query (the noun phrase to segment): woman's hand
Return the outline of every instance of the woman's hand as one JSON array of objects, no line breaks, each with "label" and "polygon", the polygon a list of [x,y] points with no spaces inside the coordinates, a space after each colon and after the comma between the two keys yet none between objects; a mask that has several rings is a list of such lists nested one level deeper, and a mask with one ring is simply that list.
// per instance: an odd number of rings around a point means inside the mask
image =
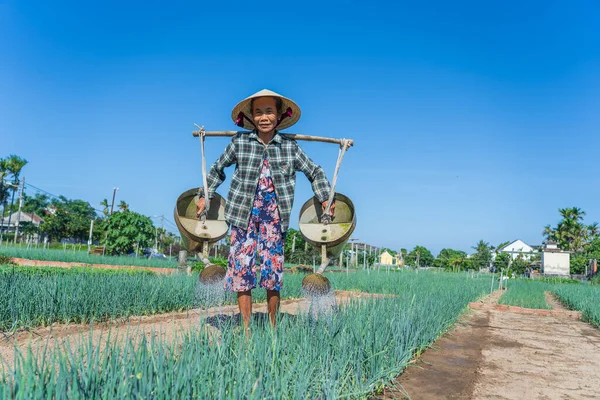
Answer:
[{"label": "woman's hand", "polygon": [[[334,216],[335,204],[335,202],[332,202],[330,210],[330,216]],[[324,213],[328,204],[328,201],[324,201],[322,204],[322,212]]]},{"label": "woman's hand", "polygon": [[201,198],[199,198],[196,202],[196,216],[199,217],[201,213],[205,211],[206,205],[205,198],[203,197]]}]

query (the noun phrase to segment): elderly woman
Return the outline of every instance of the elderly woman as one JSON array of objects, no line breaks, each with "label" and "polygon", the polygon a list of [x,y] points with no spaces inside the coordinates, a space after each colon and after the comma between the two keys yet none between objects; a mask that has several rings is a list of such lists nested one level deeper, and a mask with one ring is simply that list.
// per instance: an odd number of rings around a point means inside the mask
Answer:
[{"label": "elderly woman", "polygon": [[[322,168],[311,160],[295,141],[279,134],[278,129],[284,129],[293,125],[299,120],[300,110],[295,102],[276,93],[265,89],[245,99],[235,106],[231,117],[238,126],[250,129],[251,133],[240,133],[235,136],[211,168],[208,175],[208,197],[212,198],[216,190],[225,179],[224,168],[235,164],[225,211],[225,217],[231,227],[230,239],[230,250],[225,281],[225,289],[238,293],[238,303],[246,331],[248,331],[252,309],[252,299],[251,290],[258,285],[267,291],[268,311],[271,323],[274,327],[280,300],[279,293],[283,284],[285,233],[288,229],[293,202],[297,171],[302,171],[311,183],[315,195],[325,210],[329,195],[330,185]],[[205,199],[201,198],[197,204],[198,215],[205,209]],[[333,203],[330,208],[333,213]]]}]

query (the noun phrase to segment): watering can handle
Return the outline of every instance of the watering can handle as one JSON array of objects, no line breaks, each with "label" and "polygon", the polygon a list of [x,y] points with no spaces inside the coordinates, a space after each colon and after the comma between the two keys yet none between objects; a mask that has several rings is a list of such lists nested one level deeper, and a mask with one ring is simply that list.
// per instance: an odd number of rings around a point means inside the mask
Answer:
[{"label": "watering can handle", "polygon": [[347,149],[352,145],[350,139],[340,139],[340,148],[336,165],[331,185],[330,193],[329,194],[328,203],[321,219],[322,224],[326,224],[331,223],[332,219],[330,214],[330,210],[335,194],[335,188],[339,171],[340,166],[343,158]]},{"label": "watering can handle", "polygon": [[[202,168],[202,176],[204,192],[205,194],[208,189],[207,179],[206,160],[204,149],[205,133],[204,127],[200,127],[196,125],[199,129],[199,134],[198,134],[200,141],[201,146]],[[210,206],[210,202],[207,195],[205,195],[205,209],[203,222],[206,218],[206,214],[209,210]]]}]

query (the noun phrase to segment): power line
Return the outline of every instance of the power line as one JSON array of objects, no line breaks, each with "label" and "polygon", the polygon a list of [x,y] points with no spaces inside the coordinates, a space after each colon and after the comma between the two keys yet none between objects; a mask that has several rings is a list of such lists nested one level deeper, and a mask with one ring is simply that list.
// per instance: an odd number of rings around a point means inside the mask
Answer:
[{"label": "power line", "polygon": [[[39,188],[26,182],[25,185],[31,188],[48,195],[59,200],[62,200],[61,197],[47,191]],[[103,214],[103,210],[97,209],[93,207],[92,207],[95,211],[101,214]],[[91,207],[91,205],[89,202],[88,203]],[[63,198],[65,198],[64,195]]]}]

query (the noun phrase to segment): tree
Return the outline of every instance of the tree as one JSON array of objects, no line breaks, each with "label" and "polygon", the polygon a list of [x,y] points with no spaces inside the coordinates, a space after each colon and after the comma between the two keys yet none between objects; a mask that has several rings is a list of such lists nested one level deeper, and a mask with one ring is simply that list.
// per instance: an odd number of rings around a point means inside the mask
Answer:
[{"label": "tree", "polygon": [[587,227],[583,222],[586,212],[576,206],[569,208],[560,208],[559,212],[562,218],[553,229],[549,224],[544,227],[543,234],[547,241],[553,241],[557,243],[559,248],[572,253],[571,260],[571,273],[583,273],[592,256],[591,251],[587,249],[599,236],[599,225],[595,222]]},{"label": "tree", "polygon": [[7,178],[9,174],[9,166],[7,160],[3,158],[0,158],[0,203],[3,207],[3,212],[2,216],[4,216],[4,209],[6,205],[9,196],[9,192]]},{"label": "tree", "polygon": [[59,240],[65,238],[71,238],[80,241],[87,241],[89,234],[90,222],[97,219],[96,211],[88,202],[81,200],[70,200],[63,196],[59,196],[59,198],[52,199],[48,208],[53,211],[44,216],[44,222],[41,226],[42,232],[49,236],[51,240]]},{"label": "tree", "polygon": [[481,240],[475,245],[477,246],[471,247],[477,252],[472,258],[473,266],[478,269],[489,268],[492,260],[492,253],[495,248],[488,243],[483,240]]},{"label": "tree", "polygon": [[50,204],[49,197],[45,194],[36,193],[32,198],[25,193],[23,195],[23,211],[28,213],[35,214],[43,218],[47,208]]},{"label": "tree", "polygon": [[[285,245],[284,248],[285,260],[290,263],[295,264],[312,264],[315,253],[314,248],[309,244],[305,252],[306,243],[300,231],[290,227],[286,233]],[[294,244],[294,237],[295,239],[295,247]],[[294,251],[291,250],[294,246]]]},{"label": "tree", "polygon": [[124,212],[129,211],[129,206],[125,201],[121,200],[119,205],[118,208],[122,211]]},{"label": "tree", "polygon": [[24,221],[19,223],[19,231],[22,236],[32,236],[39,232],[39,229],[37,225],[30,221]]},{"label": "tree", "polygon": [[495,259],[494,261],[494,265],[496,269],[496,271],[507,270],[508,270],[509,267],[512,260],[511,261],[511,256],[510,254],[505,252],[500,252],[502,253],[497,254]]},{"label": "tree", "polygon": [[134,252],[136,248],[146,248],[153,245],[155,237],[155,229],[150,218],[132,211],[125,212],[117,211],[109,216],[106,227],[106,239],[103,238],[103,244],[108,254],[129,254]]},{"label": "tree", "polygon": [[45,216],[44,221],[40,228],[43,233],[48,236],[51,241],[57,241],[63,238],[67,237],[67,233],[68,215],[65,210],[62,204],[58,204],[51,207],[53,211]]},{"label": "tree", "polygon": [[440,251],[437,258],[434,261],[434,266],[448,270],[456,272],[460,270],[464,265],[464,261],[466,258],[466,254],[464,251],[456,250],[448,248],[445,248]]},{"label": "tree", "polygon": [[[20,175],[23,168],[28,162],[28,161],[16,155],[10,155],[6,160],[6,167],[8,168],[8,172],[12,175],[12,181],[11,185],[12,193],[10,210],[12,212],[14,201],[15,194],[19,187]],[[11,216],[13,214],[9,214],[8,224],[10,224]]]},{"label": "tree", "polygon": [[110,206],[107,200],[108,199],[103,199],[101,203],[100,204],[103,209],[102,212],[105,216],[108,216],[110,212]]},{"label": "tree", "polygon": [[405,259],[407,263],[407,265],[411,265],[416,267],[429,266],[434,266],[434,258],[431,252],[426,248],[422,246],[415,246],[415,248],[407,255]]}]

